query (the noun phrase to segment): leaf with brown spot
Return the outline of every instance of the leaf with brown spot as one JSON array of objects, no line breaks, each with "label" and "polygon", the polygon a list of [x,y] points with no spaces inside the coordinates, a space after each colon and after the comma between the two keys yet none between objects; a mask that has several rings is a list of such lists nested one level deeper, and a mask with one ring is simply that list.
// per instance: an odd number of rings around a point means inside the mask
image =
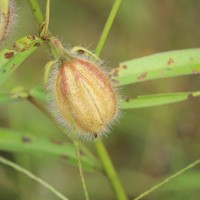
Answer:
[{"label": "leaf with brown spot", "polygon": [[139,96],[136,98],[129,99],[129,101],[125,100],[127,99],[122,99],[121,106],[122,109],[132,109],[150,107],[154,106],[165,105],[180,102],[185,101],[191,98],[192,97],[199,97],[200,95],[200,91],[195,91],[197,92],[190,91],[192,92],[184,92],[170,93],[156,94],[143,96]]},{"label": "leaf with brown spot", "polygon": [[14,56],[14,52],[12,51],[8,52],[7,51],[4,55],[5,59],[9,59],[13,57]]},{"label": "leaf with brown spot", "polygon": [[[119,67],[111,70],[111,77],[117,82],[118,80],[118,85],[126,85],[139,82],[144,81],[163,78],[173,77],[186,75],[190,75],[199,74],[200,70],[200,57],[199,48],[195,48],[193,49],[189,49],[172,51],[160,53],[156,54],[127,61],[120,63]],[[117,76],[114,77],[113,74],[117,68],[118,71]]]},{"label": "leaf with brown spot", "polygon": [[37,49],[43,41],[43,40],[34,36],[27,36],[20,39],[15,42],[11,49],[4,49],[0,51],[0,84],[9,77],[16,68],[20,66],[21,63]]},{"label": "leaf with brown spot", "polygon": [[[12,152],[16,153],[16,152],[28,154],[42,155],[43,157],[48,156],[53,156],[58,157],[63,156],[67,157],[69,162],[73,161],[73,164],[77,164],[76,149],[75,151],[74,145],[68,142],[63,141],[63,145],[58,145],[52,142],[47,138],[45,137],[41,137],[28,133],[16,131],[13,130],[0,128],[0,150],[8,152]],[[81,161],[85,170],[90,171],[101,170],[101,167],[98,161],[84,154],[85,155],[81,155]]]}]

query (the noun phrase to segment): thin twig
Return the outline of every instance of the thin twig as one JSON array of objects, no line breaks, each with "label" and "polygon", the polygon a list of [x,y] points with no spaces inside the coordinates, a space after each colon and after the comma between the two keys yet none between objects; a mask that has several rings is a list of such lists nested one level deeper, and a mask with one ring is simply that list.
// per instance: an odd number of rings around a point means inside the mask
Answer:
[{"label": "thin twig", "polygon": [[194,167],[199,164],[200,164],[200,159],[198,160],[197,160],[194,162],[190,164],[186,167],[182,169],[176,173],[168,177],[161,182],[151,188],[140,195],[136,198],[133,200],[139,200],[143,198],[151,193],[165,184],[173,180],[177,177],[181,175],[188,170]]},{"label": "thin twig", "polygon": [[84,174],[82,166],[80,151],[79,144],[77,140],[75,139],[73,139],[74,145],[76,149],[77,158],[78,162],[78,166],[81,179],[84,192],[85,196],[85,200],[89,200],[89,197],[86,185],[86,180],[85,182]]}]

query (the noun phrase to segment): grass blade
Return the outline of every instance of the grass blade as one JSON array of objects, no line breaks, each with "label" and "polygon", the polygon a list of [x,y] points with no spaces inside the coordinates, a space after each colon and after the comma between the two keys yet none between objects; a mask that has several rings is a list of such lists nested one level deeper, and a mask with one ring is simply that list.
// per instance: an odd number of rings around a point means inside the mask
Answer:
[{"label": "grass blade", "polygon": [[1,163],[10,167],[26,175],[30,178],[34,180],[39,183],[45,187],[50,191],[55,194],[58,198],[64,200],[68,200],[68,198],[67,198],[62,194],[58,191],[52,186],[45,181],[35,175],[26,169],[16,164],[15,163],[8,160],[1,156],[0,157],[0,163]]}]

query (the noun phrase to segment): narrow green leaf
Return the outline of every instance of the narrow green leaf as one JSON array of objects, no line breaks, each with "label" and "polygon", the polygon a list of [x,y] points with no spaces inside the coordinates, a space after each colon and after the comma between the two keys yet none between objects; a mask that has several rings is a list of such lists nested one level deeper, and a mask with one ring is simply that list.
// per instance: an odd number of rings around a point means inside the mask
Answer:
[{"label": "narrow green leaf", "polygon": [[[188,100],[189,97],[196,97],[200,96],[200,91],[195,91],[197,92],[185,92],[169,93],[155,94],[143,96],[139,96],[136,98],[131,99],[127,98],[122,99],[120,106],[123,109],[132,109],[149,107],[163,105],[179,102],[183,101]],[[13,101],[20,100],[25,98],[26,93],[22,91],[23,92],[19,93],[15,94],[16,98],[11,98],[10,93],[5,93],[7,92],[0,93],[0,104]],[[37,99],[45,101],[45,97],[44,90],[42,87],[36,87],[30,90],[30,95]],[[22,96],[23,93],[23,98]]]},{"label": "narrow green leaf", "polygon": [[120,63],[119,67],[112,69],[110,76],[112,80],[120,85],[125,85],[138,82],[156,79],[163,78],[179,76],[185,75],[198,74],[200,73],[200,48],[195,48],[197,49],[192,49],[172,51],[166,52],[144,57],[131,60]]},{"label": "narrow green leaf", "polygon": [[187,100],[190,97],[195,97],[200,96],[200,92],[199,91],[197,92],[187,92],[171,93],[157,94],[145,96],[140,96],[136,98],[132,99],[127,99],[123,101],[122,101],[121,105],[122,109],[132,109],[149,107],[153,106],[164,105],[179,102]]},{"label": "narrow green leaf", "polygon": [[[122,100],[120,105],[122,109],[132,109],[148,107],[155,106],[164,105],[179,102],[187,100],[190,97],[196,97],[200,96],[200,91],[195,91],[197,92],[185,92],[169,93],[157,94],[142,96],[138,96],[137,98],[131,99],[125,98]],[[36,87],[31,90],[31,94],[32,96],[41,100],[45,100],[45,98],[44,91],[42,87]]]},{"label": "narrow green leaf", "polygon": [[7,78],[11,75],[14,70],[32,53],[38,48],[43,41],[41,39],[34,36],[32,36],[28,35],[28,36],[22,38],[15,42],[12,48],[10,49],[4,49],[0,51],[0,84]]},{"label": "narrow green leaf", "polygon": [[[8,151],[10,152],[31,153],[45,155],[58,156],[62,157],[68,161],[72,164],[77,164],[76,150],[72,144],[58,140],[52,139],[42,138],[37,136],[31,135],[33,134],[19,132],[7,129],[2,129],[1,127],[0,132],[0,150]],[[84,169],[90,171],[94,170],[98,170],[101,168],[100,167],[99,163],[95,160],[96,161],[91,160],[91,158],[84,156],[81,157],[81,158],[83,166]]]}]

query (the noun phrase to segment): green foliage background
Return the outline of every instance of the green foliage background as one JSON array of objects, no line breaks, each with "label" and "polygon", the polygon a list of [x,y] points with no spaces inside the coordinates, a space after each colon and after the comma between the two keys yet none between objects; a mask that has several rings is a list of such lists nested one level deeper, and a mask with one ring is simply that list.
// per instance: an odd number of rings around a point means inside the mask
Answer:
[{"label": "green foliage background", "polygon": [[[123,111],[119,123],[115,125],[111,133],[104,140],[109,152],[118,172],[119,176],[126,191],[132,198],[143,192],[167,176],[182,168],[193,161],[199,158],[200,130],[200,103],[199,98],[189,98],[188,101],[169,105]],[[117,67],[119,62],[159,52],[178,49],[192,48],[200,46],[200,28],[199,24],[200,18],[200,3],[195,0],[152,0],[148,1],[140,0],[124,0],[119,11],[101,56],[110,67]],[[72,46],[78,45],[89,46],[91,50],[95,49],[98,40],[113,1],[71,0],[51,1],[51,10],[50,27],[51,31],[66,43]],[[12,153],[0,152],[13,159],[19,164],[27,168],[56,187],[70,199],[83,199],[83,194],[78,169],[68,164],[67,159],[60,156],[49,156],[45,154]],[[25,101],[0,105],[0,126],[3,127],[34,134],[34,135],[56,140],[66,140],[59,131],[41,112]],[[17,199],[30,200],[55,199],[55,196],[28,178],[8,168],[0,165],[0,200]],[[156,93],[194,91],[199,90],[199,75],[181,77],[156,80],[139,83],[120,88],[122,95],[132,97]],[[30,89],[37,85],[43,85],[43,78],[44,66],[48,60],[45,45],[27,59],[15,73],[0,86],[1,91],[20,85]],[[180,200],[186,199],[195,200],[200,197],[200,175],[197,167],[145,198],[147,199]],[[115,198],[106,178],[100,172],[86,172],[86,177],[90,198],[97,200],[107,199],[111,200]],[[26,35],[37,35],[37,28],[31,12],[26,1],[20,0],[16,2],[19,8],[19,19],[15,34],[10,39],[8,44]],[[91,143],[85,144],[94,151]],[[45,6],[45,1],[40,1],[41,5]]]}]

